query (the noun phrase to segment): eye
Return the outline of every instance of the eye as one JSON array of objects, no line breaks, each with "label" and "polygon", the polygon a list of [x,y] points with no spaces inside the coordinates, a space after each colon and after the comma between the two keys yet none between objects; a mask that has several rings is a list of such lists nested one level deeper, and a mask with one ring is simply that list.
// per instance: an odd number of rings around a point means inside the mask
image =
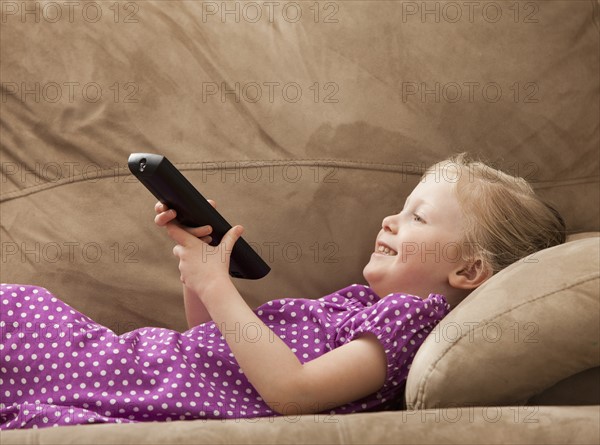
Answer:
[{"label": "eye", "polygon": [[417,222],[425,223],[425,220],[418,215],[419,214],[413,213],[413,220]]}]

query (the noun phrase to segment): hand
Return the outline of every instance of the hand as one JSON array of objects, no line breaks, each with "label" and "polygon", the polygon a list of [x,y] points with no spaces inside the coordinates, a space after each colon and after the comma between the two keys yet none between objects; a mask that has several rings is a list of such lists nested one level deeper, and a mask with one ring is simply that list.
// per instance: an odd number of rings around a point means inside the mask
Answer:
[{"label": "hand", "polygon": [[231,283],[229,272],[230,256],[235,243],[243,233],[243,227],[239,225],[232,227],[224,236],[218,246],[210,246],[173,222],[168,222],[166,226],[168,235],[178,244],[173,248],[173,254],[179,258],[180,279],[184,286],[193,291],[202,300],[209,290],[218,288],[227,282]]},{"label": "hand", "polygon": [[[157,214],[154,220],[157,225],[161,227],[165,226],[175,218],[176,218],[176,210],[170,209],[164,204],[159,201],[155,205],[155,210]],[[194,228],[190,227],[179,226],[185,230],[208,244],[212,241],[212,237],[208,236],[212,231],[212,227],[208,225]],[[216,204],[214,200],[208,199],[207,201],[216,209]]]}]

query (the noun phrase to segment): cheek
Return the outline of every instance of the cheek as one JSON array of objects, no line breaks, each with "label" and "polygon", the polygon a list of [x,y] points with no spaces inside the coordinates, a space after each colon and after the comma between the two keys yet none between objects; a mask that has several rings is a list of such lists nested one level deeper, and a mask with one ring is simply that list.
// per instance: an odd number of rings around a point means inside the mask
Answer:
[{"label": "cheek", "polygon": [[450,242],[445,244],[442,253],[442,260],[448,263],[453,264],[460,262],[462,259],[462,250],[458,242]]},{"label": "cheek", "polygon": [[412,242],[406,242],[402,243],[398,252],[397,259],[396,263],[400,263],[413,262],[419,259],[421,255],[420,249],[421,249],[418,243]]}]

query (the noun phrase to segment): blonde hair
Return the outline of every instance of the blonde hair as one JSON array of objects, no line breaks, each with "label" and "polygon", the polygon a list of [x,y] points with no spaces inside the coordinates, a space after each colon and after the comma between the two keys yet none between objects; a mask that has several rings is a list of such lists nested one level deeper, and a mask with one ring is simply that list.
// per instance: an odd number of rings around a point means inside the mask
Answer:
[{"label": "blonde hair", "polygon": [[564,220],[555,208],[538,197],[528,182],[523,178],[510,175],[471,158],[468,154],[463,152],[455,155],[428,168],[424,175],[454,172],[454,177],[445,178],[456,182],[455,192],[465,217],[464,237],[461,243],[463,247],[463,258],[472,260],[479,258],[494,274],[522,258],[543,249],[557,245],[565,242],[566,232]]}]

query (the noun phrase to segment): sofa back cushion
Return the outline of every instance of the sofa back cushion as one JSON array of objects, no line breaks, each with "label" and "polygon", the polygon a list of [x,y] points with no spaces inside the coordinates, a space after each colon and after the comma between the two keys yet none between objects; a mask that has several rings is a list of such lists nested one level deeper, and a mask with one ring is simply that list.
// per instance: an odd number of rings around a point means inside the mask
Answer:
[{"label": "sofa back cushion", "polygon": [[[245,225],[246,237],[272,266],[272,272],[259,282],[235,281],[251,306],[281,296],[314,298],[359,281],[383,218],[401,207],[425,167],[457,151],[470,150],[509,172],[528,178],[541,196],[554,202],[564,215],[571,231],[599,230],[600,220],[595,204],[600,199],[597,148],[599,144],[597,2],[541,2],[477,5],[471,15],[466,5],[435,3],[427,14],[425,2],[344,2],[294,3],[285,13],[279,4],[271,22],[266,8],[259,21],[235,20],[235,13],[223,14],[224,3],[175,0],[76,5],[36,2],[8,2],[2,13],[1,190],[2,280],[44,285],[78,309],[120,332],[147,325],[185,329],[177,263],[171,254],[172,242],[152,224],[154,198],[130,175],[125,163],[130,152],[148,151],[166,154],[207,197],[214,198],[228,221]],[[303,8],[301,19],[294,20],[295,4]],[[462,8],[459,20],[453,20],[456,6]],[[205,9],[217,5],[216,15]]]}]

